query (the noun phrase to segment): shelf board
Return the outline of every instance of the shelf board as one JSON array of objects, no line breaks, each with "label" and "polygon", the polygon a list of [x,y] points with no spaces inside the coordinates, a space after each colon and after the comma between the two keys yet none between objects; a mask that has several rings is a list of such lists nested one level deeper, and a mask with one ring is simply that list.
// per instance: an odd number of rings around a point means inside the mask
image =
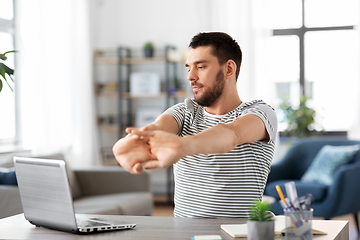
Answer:
[{"label": "shelf board", "polygon": [[95,63],[98,64],[117,64],[119,63],[119,59],[118,58],[114,56],[115,57],[109,57],[97,56],[99,57],[95,57]]},{"label": "shelf board", "polygon": [[118,132],[119,130],[119,129],[118,125],[114,124],[101,124],[100,126],[100,130],[106,132]]},{"label": "shelf board", "polygon": [[[122,60],[121,60],[123,64],[140,64],[165,63],[166,61],[167,60],[163,57],[154,57],[150,58],[122,58]],[[95,63],[98,64],[118,64],[120,60],[119,59],[119,58],[115,56],[113,57],[109,57],[97,56],[99,57],[95,57]],[[175,61],[170,61],[171,63],[175,63]]]},{"label": "shelf board", "polygon": [[98,97],[115,98],[119,97],[119,95],[117,91],[115,90],[107,90],[105,91],[101,91],[98,93],[97,94]]},{"label": "shelf board", "polygon": [[[155,94],[157,95],[151,94],[145,94],[137,95],[133,95],[130,93],[123,93],[123,98],[135,99],[146,98],[162,98],[166,97],[166,93],[164,92],[159,93],[161,94]],[[117,91],[115,90],[112,91],[108,90],[106,91],[100,91],[97,95],[98,97],[115,98],[119,97],[119,95]],[[170,98],[174,98],[178,97],[183,98],[187,97],[191,97],[194,96],[190,93],[186,92],[182,92],[178,93],[170,95]]]},{"label": "shelf board", "polygon": [[157,57],[153,57],[151,58],[123,58],[122,61],[123,64],[138,64],[155,63],[165,63],[165,58]]},{"label": "shelf board", "polygon": [[192,98],[194,96],[192,92],[180,91],[176,93],[171,95],[170,97],[175,98],[179,97],[180,98]]},{"label": "shelf board", "polygon": [[123,97],[126,98],[130,98],[134,99],[139,98],[161,98],[166,97],[166,93],[164,92],[162,92],[158,94],[144,94],[134,95],[130,93],[123,93]]}]

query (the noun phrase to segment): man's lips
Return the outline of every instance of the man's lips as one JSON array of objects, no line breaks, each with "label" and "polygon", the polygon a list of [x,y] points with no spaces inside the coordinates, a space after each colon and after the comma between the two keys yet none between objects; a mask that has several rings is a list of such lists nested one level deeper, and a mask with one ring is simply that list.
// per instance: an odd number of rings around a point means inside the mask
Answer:
[{"label": "man's lips", "polygon": [[203,85],[201,84],[192,84],[192,89],[193,91],[197,91],[203,87]]}]

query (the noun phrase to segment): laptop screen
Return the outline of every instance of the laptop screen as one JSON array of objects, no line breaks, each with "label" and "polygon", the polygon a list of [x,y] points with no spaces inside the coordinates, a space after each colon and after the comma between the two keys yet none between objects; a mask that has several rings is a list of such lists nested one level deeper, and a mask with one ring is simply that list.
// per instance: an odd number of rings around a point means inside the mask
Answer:
[{"label": "laptop screen", "polygon": [[14,163],[24,214],[26,219],[36,225],[44,226],[52,228],[57,228],[67,230],[72,229],[76,232],[76,223],[70,187],[67,175],[65,163],[63,160],[40,159],[32,158],[14,157]]}]

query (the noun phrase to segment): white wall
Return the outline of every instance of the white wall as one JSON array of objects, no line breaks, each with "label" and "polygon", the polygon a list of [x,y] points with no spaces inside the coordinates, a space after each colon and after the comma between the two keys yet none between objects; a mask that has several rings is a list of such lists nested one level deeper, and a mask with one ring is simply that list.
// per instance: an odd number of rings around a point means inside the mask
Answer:
[{"label": "white wall", "polygon": [[117,48],[120,44],[134,48],[140,48],[147,41],[153,41],[157,47],[162,47],[168,44],[173,44],[180,48],[186,48],[192,36],[198,32],[211,30],[211,18],[209,8],[208,0],[195,1],[191,0],[172,1],[164,0],[92,0],[92,31],[95,48]]}]

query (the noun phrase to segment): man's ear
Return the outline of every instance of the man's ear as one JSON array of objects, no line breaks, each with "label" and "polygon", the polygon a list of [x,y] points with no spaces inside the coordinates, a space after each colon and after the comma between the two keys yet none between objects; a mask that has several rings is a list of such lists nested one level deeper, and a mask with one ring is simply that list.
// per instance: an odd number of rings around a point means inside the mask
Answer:
[{"label": "man's ear", "polygon": [[226,78],[232,78],[230,77],[235,76],[236,70],[236,63],[232,60],[231,59],[227,61],[225,65],[226,67]]}]

